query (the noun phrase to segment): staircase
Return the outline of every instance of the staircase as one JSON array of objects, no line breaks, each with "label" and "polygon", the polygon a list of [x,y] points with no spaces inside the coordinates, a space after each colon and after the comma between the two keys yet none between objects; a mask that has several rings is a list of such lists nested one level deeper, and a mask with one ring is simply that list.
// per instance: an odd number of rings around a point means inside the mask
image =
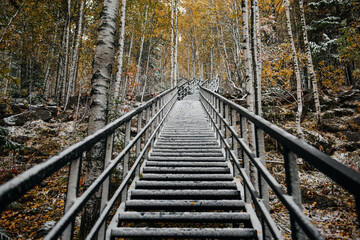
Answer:
[{"label": "staircase", "polygon": [[157,141],[151,150],[148,158],[141,168],[140,177],[135,179],[130,188],[127,199],[120,206],[108,229],[107,235],[108,239],[125,238],[132,238],[153,239],[163,238],[241,239],[258,239],[257,219],[250,205],[244,203],[239,180],[234,178],[230,164],[225,158],[223,150],[221,149],[199,100],[199,94],[187,96],[184,100],[176,103],[172,112]]}]

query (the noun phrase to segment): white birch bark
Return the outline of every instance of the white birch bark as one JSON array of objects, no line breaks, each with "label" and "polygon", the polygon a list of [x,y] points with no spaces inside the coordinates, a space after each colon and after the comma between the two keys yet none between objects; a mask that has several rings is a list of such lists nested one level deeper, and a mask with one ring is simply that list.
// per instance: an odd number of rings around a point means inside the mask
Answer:
[{"label": "white birch bark", "polygon": [[64,108],[65,111],[69,100],[69,97],[73,95],[73,90],[74,92],[73,86],[76,81],[77,76],[76,75],[77,71],[76,71],[79,55],[79,49],[81,41],[83,17],[86,0],[81,0],[80,5],[79,14],[78,27],[76,37],[75,44],[72,57],[69,74],[68,85],[66,100]]},{"label": "white birch bark", "polygon": [[309,76],[309,78],[312,84],[312,86],[314,98],[316,113],[316,118],[317,126],[320,124],[321,120],[321,108],[318,89],[316,76],[312,60],[311,51],[308,39],[304,9],[303,4],[303,0],[299,0],[300,14],[301,25],[302,25],[303,36],[305,48],[307,60],[307,68]]},{"label": "white birch bark", "polygon": [[20,7],[19,7],[15,13],[10,19],[8,23],[5,28],[1,34],[0,40],[0,44],[2,42],[6,34],[8,29],[11,25],[12,22],[15,18],[24,5],[25,3],[25,1],[23,1],[23,2]]},{"label": "white birch bark", "polygon": [[[89,135],[104,127],[107,122],[107,115],[108,95],[114,61],[114,48],[117,16],[119,5],[119,0],[104,0],[104,5],[101,14],[98,39],[94,59],[93,75],[91,80],[92,88],[91,92],[90,109],[88,132]],[[91,150],[87,153],[87,157],[85,163],[85,188],[89,186],[99,175],[102,171],[104,166],[105,150],[105,138],[104,140],[94,145]],[[83,211],[81,224],[80,239],[84,239],[85,237],[92,227],[99,215],[101,193],[97,192],[94,197],[89,200]]]},{"label": "white birch bark", "polygon": [[175,8],[174,11],[175,18],[174,21],[175,28],[174,35],[175,40],[174,53],[174,86],[178,85],[177,84],[178,72],[178,0],[174,0],[175,3],[174,8]]},{"label": "white birch bark", "polygon": [[66,29],[65,48],[65,56],[63,66],[63,76],[62,83],[61,100],[62,104],[65,104],[66,98],[66,88],[68,69],[69,57],[69,53],[70,35],[70,31],[71,11],[71,0],[68,0],[67,3],[67,18]]},{"label": "white birch bark", "polygon": [[121,83],[122,71],[123,64],[124,46],[125,35],[126,15],[126,0],[122,0],[121,13],[121,27],[119,41],[119,45],[118,64],[118,70],[117,70],[113,96],[115,101],[119,98],[120,87]]},{"label": "white birch bark", "polygon": [[[148,12],[148,5],[146,6],[145,19],[143,23],[143,34],[141,40],[140,51],[138,60],[137,65],[137,70],[136,74],[135,81],[137,84],[139,86],[140,84],[139,80],[141,72],[141,62],[143,51],[144,42],[145,38],[145,30],[147,20]],[[135,87],[137,88],[136,93],[139,88],[140,87]]]},{"label": "white birch bark", "polygon": [[174,43],[175,33],[174,12],[174,0],[171,0],[171,74],[170,78],[171,84],[171,88],[175,87],[174,86],[174,81],[175,75],[174,77],[175,59],[175,50]]},{"label": "white birch bark", "polygon": [[291,25],[290,10],[290,4],[288,0],[284,0],[286,16],[287,28],[289,38],[291,46],[294,64],[297,90],[297,104],[296,121],[296,125],[297,133],[302,140],[303,138],[303,133],[301,127],[301,117],[303,108],[302,101],[302,88],[301,83],[302,83],[300,74],[299,65],[298,59],[293,37]]},{"label": "white birch bark", "polygon": [[248,6],[248,2],[245,0],[243,0],[242,3],[243,26],[243,42],[245,49],[245,54],[244,52],[245,60],[245,77],[247,88],[248,93],[248,97],[247,101],[249,110],[253,112],[255,112],[254,106],[254,93],[253,74],[253,69],[251,59],[250,39],[249,34],[249,19]]},{"label": "white birch bark", "polygon": [[146,62],[145,77],[144,82],[143,89],[141,97],[141,102],[143,102],[144,97],[146,90],[147,83],[148,77],[148,70],[150,61],[151,49],[151,38],[149,42],[148,54],[147,63]]}]

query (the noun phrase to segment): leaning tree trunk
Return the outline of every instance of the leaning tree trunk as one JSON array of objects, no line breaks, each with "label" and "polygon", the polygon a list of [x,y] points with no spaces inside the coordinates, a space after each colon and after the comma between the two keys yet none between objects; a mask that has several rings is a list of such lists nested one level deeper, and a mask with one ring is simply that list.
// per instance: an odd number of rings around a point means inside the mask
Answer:
[{"label": "leaning tree trunk", "polygon": [[[105,126],[107,122],[107,116],[108,94],[114,60],[115,39],[116,25],[119,4],[119,0],[104,0],[104,4],[101,15],[99,28],[99,32],[94,61],[93,75],[91,81],[92,86],[91,95],[90,114],[89,119],[88,134],[90,135]],[[105,138],[104,140],[94,145],[87,154],[85,165],[85,188],[89,187],[92,182],[100,175],[104,167],[105,149]],[[101,192],[100,189],[88,202],[85,207],[82,215],[80,239],[84,239],[97,219],[99,215]]]},{"label": "leaning tree trunk", "polygon": [[312,60],[311,51],[308,39],[307,31],[306,27],[306,23],[303,4],[303,0],[299,0],[300,14],[301,25],[302,25],[303,36],[305,48],[307,60],[307,68],[310,80],[311,80],[312,84],[314,97],[316,113],[316,120],[317,126],[319,126],[321,119],[321,109],[319,97],[316,75],[314,71],[314,68]]},{"label": "leaning tree trunk", "polygon": [[302,100],[302,92],[301,79],[298,59],[293,37],[291,25],[290,10],[290,5],[288,0],[285,0],[285,7],[286,15],[287,29],[290,42],[291,46],[294,63],[295,72],[297,89],[297,106],[298,104],[296,115],[296,126],[297,132],[300,138],[303,139],[303,133],[301,127],[301,117],[303,109]]},{"label": "leaning tree trunk", "polygon": [[121,30],[119,40],[119,47],[118,66],[118,70],[116,76],[115,84],[114,89],[114,94],[113,96],[115,101],[117,101],[119,97],[120,88],[122,73],[123,62],[124,48],[125,31],[126,19],[126,0],[122,0],[121,15]]}]

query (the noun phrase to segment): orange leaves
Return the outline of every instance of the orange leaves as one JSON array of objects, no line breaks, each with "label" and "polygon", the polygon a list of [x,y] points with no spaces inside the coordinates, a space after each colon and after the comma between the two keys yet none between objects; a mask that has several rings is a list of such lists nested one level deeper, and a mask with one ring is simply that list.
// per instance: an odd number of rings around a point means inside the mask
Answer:
[{"label": "orange leaves", "polygon": [[322,61],[318,64],[316,74],[317,74],[317,78],[319,82],[322,87],[329,88],[336,92],[339,91],[339,87],[345,83],[345,75],[342,69],[335,68],[333,65],[328,65],[323,61]]}]

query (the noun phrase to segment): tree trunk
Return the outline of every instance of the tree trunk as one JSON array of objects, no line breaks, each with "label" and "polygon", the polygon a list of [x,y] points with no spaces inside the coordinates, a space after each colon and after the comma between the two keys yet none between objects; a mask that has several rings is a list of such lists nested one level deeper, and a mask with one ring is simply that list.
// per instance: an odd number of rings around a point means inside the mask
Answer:
[{"label": "tree trunk", "polygon": [[174,22],[175,28],[174,35],[175,41],[174,58],[174,86],[178,85],[177,84],[178,72],[178,61],[177,63],[178,57],[178,0],[174,0],[174,13],[175,17]]},{"label": "tree trunk", "polygon": [[[134,38],[134,34],[132,34],[128,55],[128,67],[130,67],[131,63],[132,50],[133,46]],[[126,94],[128,79],[128,75],[126,75],[125,78],[125,80],[123,84],[123,90],[121,99],[124,99]]]},{"label": "tree trunk", "polygon": [[120,87],[122,74],[123,61],[124,49],[125,31],[126,19],[126,0],[122,0],[121,13],[121,28],[119,40],[119,46],[118,65],[118,70],[116,76],[115,84],[114,88],[114,92],[113,96],[115,101],[119,98]]},{"label": "tree trunk", "polygon": [[63,76],[62,85],[61,98],[61,102],[65,107],[66,95],[66,84],[68,81],[67,75],[68,71],[69,55],[70,34],[70,30],[71,12],[71,0],[68,0],[67,3],[68,8],[67,15],[66,31],[65,46],[65,55],[63,67]]},{"label": "tree trunk", "polygon": [[147,21],[148,11],[148,9],[149,5],[146,6],[145,19],[143,23],[143,34],[141,40],[140,51],[137,66],[137,70],[136,74],[135,81],[137,85],[135,88],[136,88],[136,93],[138,93],[139,86],[140,86],[139,78],[141,73],[141,62],[143,51],[144,42],[145,38],[145,25]]},{"label": "tree trunk", "polygon": [[171,0],[171,75],[170,79],[171,83],[171,88],[175,87],[174,86],[174,77],[175,58],[174,60],[175,56],[174,50],[175,50],[174,44],[175,32],[174,10],[174,0]]},{"label": "tree trunk", "polygon": [[82,31],[82,26],[84,9],[86,1],[87,0],[81,0],[80,5],[79,17],[78,24],[78,30],[75,41],[75,44],[72,57],[69,75],[67,92],[65,106],[64,104],[64,109],[65,111],[69,100],[69,97],[73,95],[73,84],[76,83],[77,76],[76,75],[77,71],[76,71],[79,55],[79,49],[81,41]]},{"label": "tree trunk", "polygon": [[303,36],[305,48],[307,60],[307,69],[309,76],[310,81],[311,80],[312,84],[314,97],[316,113],[316,121],[318,127],[321,121],[321,109],[318,89],[316,76],[312,60],[311,51],[308,39],[304,9],[303,4],[303,0],[299,0],[300,14],[301,25],[302,25]]},{"label": "tree trunk", "polygon": [[145,78],[144,82],[143,89],[141,97],[141,102],[143,102],[144,96],[146,91],[146,87],[148,78],[148,70],[150,61],[151,47],[151,38],[150,38],[148,51],[148,55],[146,67],[145,72]]},{"label": "tree trunk", "polygon": [[[99,28],[99,32],[94,61],[93,75],[91,81],[92,86],[91,95],[90,114],[89,119],[88,134],[90,135],[105,126],[107,122],[107,117],[108,93],[114,61],[114,57],[116,24],[119,5],[119,0],[104,0],[104,4],[101,15]],[[86,188],[100,175],[104,167],[105,147],[105,138],[104,140],[94,145],[88,153],[87,151],[87,158],[85,160],[85,179],[84,183]],[[100,189],[87,203],[83,211],[81,225],[80,239],[84,239],[92,227],[99,215],[101,192]]]},{"label": "tree trunk", "polygon": [[288,0],[284,0],[285,5],[286,19],[287,25],[287,29],[290,42],[291,46],[294,63],[296,81],[297,93],[297,106],[298,104],[296,115],[296,126],[297,132],[301,140],[302,138],[303,140],[303,133],[301,127],[301,117],[303,108],[302,101],[302,83],[300,74],[298,58],[297,59],[297,54],[293,37],[291,25],[290,10],[290,5]]}]

